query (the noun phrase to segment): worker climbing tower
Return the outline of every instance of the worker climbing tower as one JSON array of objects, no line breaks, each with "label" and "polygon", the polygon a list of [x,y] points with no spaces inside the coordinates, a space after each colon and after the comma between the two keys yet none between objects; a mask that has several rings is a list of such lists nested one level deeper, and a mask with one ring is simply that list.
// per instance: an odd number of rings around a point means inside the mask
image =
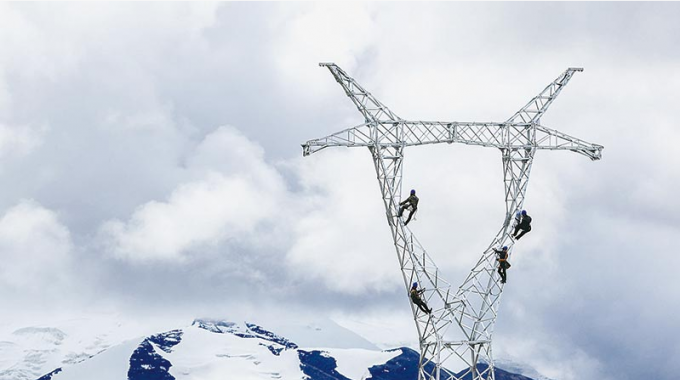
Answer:
[{"label": "worker climbing tower", "polygon": [[[603,146],[589,143],[541,125],[540,119],[574,74],[583,70],[571,67],[561,74],[533,99],[505,122],[449,122],[404,120],[395,114],[334,63],[321,63],[320,66],[327,67],[366,120],[363,124],[303,144],[303,155],[307,156],[327,147],[367,147],[371,153],[374,163],[407,294],[413,281],[426,289],[422,297],[433,310],[431,314],[426,314],[410,302],[419,337],[420,347],[419,379],[464,379],[480,380],[495,379],[491,343],[503,285],[496,271],[498,265],[494,248],[504,245],[512,252],[514,240],[510,239],[515,212],[522,209],[534,155],[537,149],[574,151],[595,160],[600,159]],[[458,288],[454,288],[441,274],[433,260],[401,218],[397,217],[402,187],[402,166],[405,147],[437,143],[460,143],[500,149],[504,175],[506,214],[500,229],[469,274]],[[442,369],[445,362],[448,368],[464,370],[455,374]]]}]

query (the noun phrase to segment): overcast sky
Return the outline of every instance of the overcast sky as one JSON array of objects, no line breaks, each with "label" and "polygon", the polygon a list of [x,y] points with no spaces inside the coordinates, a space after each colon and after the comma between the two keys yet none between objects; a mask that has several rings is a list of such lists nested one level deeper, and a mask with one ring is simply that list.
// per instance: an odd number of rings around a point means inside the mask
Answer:
[{"label": "overcast sky", "polygon": [[[680,371],[680,289],[675,248],[680,231],[680,166],[678,112],[680,93],[680,4],[674,3],[116,3],[2,3],[0,7],[0,290],[3,324],[59,312],[81,314],[92,310],[173,315],[226,317],[278,308],[295,309],[310,317],[333,317],[381,344],[418,344],[369,154],[365,149],[330,149],[302,159],[300,143],[364,122],[338,84],[317,62],[335,62],[402,118],[456,121],[504,121],[568,67],[582,67],[542,119],[543,125],[606,147],[600,162],[569,152],[537,152],[525,205],[534,219],[534,230],[516,246],[495,332],[494,355],[530,365],[555,379],[674,379]],[[422,204],[413,230],[450,282],[457,286],[496,233],[504,217],[501,159],[498,150],[460,145],[410,147],[404,162],[404,187],[418,189]]]}]

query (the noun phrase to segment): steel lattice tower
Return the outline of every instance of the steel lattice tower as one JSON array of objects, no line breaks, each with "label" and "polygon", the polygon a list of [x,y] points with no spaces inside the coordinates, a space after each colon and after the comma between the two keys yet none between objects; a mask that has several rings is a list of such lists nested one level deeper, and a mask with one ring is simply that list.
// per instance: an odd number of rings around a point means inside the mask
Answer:
[{"label": "steel lattice tower", "polygon": [[[511,238],[513,216],[523,205],[534,154],[538,149],[574,151],[595,160],[600,159],[603,146],[589,143],[541,125],[540,119],[574,74],[582,68],[568,68],[535,97],[505,122],[457,122],[411,121],[400,118],[333,63],[321,63],[320,66],[327,67],[365,119],[365,123],[303,144],[303,155],[307,156],[327,147],[368,147],[372,156],[407,293],[413,281],[425,285],[426,290],[423,296],[433,311],[430,315],[423,313],[409,300],[419,336],[420,348],[419,379],[461,379],[465,376],[474,380],[495,379],[491,342],[503,287],[496,272],[498,263],[493,248],[507,244],[511,255],[514,242]],[[442,277],[435,263],[410,230],[397,215],[402,188],[402,165],[405,147],[436,143],[459,143],[497,148],[501,152],[504,175],[506,216],[499,231],[463,283],[456,289]],[[466,371],[455,374],[443,370],[441,365],[450,359]],[[428,372],[424,369],[431,362],[435,369]],[[478,362],[489,365],[479,367]]]}]

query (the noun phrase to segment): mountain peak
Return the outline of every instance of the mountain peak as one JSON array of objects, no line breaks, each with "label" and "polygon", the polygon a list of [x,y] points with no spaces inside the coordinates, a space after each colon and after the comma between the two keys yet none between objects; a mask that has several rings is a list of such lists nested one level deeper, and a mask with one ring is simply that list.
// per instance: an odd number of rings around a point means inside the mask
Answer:
[{"label": "mountain peak", "polygon": [[[384,351],[375,349],[310,346],[300,345],[296,339],[305,337],[298,334],[295,340],[277,330],[267,328],[252,322],[236,322],[219,319],[198,318],[185,328],[175,329],[115,345],[92,357],[77,364],[60,366],[37,380],[119,380],[126,377],[130,380],[186,380],[204,378],[225,378],[268,379],[323,380],[327,379],[416,380],[418,371],[419,353],[409,348],[400,348]],[[526,377],[496,369],[496,380],[531,380]],[[324,330],[323,325],[316,328],[303,330],[311,334]],[[433,364],[425,370],[434,370]]]}]

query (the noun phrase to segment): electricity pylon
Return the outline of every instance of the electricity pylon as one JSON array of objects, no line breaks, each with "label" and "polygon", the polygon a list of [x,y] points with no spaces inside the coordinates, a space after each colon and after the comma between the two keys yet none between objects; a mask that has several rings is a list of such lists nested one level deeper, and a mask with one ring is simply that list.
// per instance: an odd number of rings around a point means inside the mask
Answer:
[{"label": "electricity pylon", "polygon": [[[427,314],[410,302],[419,337],[420,347],[419,379],[460,379],[464,377],[479,380],[495,379],[491,345],[493,331],[503,287],[497,272],[498,263],[494,248],[506,245],[511,254],[514,242],[510,237],[515,213],[522,209],[535,150],[567,150],[582,154],[593,160],[600,159],[603,146],[589,143],[541,125],[540,119],[574,74],[582,68],[568,68],[535,97],[505,122],[459,122],[411,121],[400,118],[333,63],[320,63],[321,67],[327,67],[365,119],[365,123],[303,144],[303,155],[306,156],[328,147],[368,147],[372,156],[407,293],[413,281],[426,286],[423,296],[434,312]],[[402,187],[402,165],[405,147],[437,143],[459,143],[497,148],[501,152],[504,175],[506,216],[500,229],[460,287],[456,291],[441,275],[435,263],[410,230],[397,215]],[[451,358],[465,370],[456,374],[442,370],[442,364]],[[484,362],[488,366],[477,366]]]}]

